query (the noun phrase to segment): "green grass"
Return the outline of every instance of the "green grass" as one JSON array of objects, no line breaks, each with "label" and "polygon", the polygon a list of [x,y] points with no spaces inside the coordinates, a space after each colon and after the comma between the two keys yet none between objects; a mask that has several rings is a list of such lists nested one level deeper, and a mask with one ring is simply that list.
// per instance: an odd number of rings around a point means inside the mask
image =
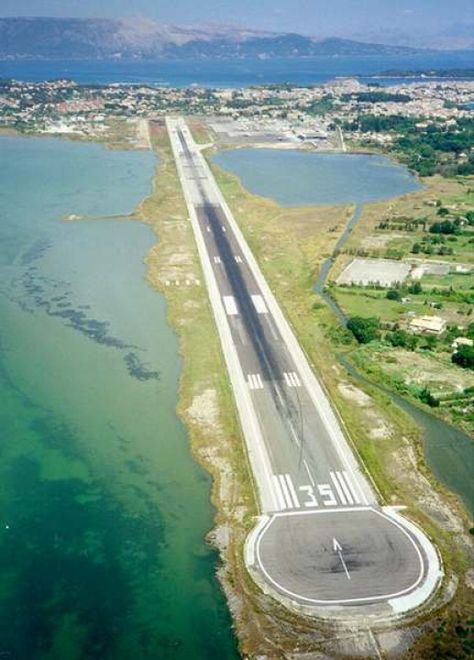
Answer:
[{"label": "green grass", "polygon": [[386,299],[386,290],[380,290],[366,289],[359,287],[340,287],[332,286],[330,292],[348,317],[353,316],[360,316],[367,317],[374,316],[384,321],[392,322],[399,320],[402,315],[412,311],[418,314],[424,313],[426,309],[423,305],[424,297],[409,296],[412,300],[410,303],[404,304],[398,301],[394,301]]},{"label": "green grass", "polygon": [[468,274],[450,273],[446,275],[424,275],[421,281],[425,290],[428,290],[433,287],[440,288],[447,288],[451,287],[457,290],[470,290],[474,289],[474,274]]},{"label": "green grass", "polygon": [[410,236],[408,235],[405,237],[399,237],[391,239],[385,246],[385,256],[390,258],[390,252],[397,252],[401,253],[406,257],[410,252],[413,242]]}]

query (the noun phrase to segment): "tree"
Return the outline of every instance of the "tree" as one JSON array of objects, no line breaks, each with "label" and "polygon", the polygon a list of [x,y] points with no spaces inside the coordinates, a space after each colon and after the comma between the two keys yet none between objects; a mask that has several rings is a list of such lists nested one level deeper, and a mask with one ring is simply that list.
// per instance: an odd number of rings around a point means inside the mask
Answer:
[{"label": "tree", "polygon": [[389,342],[395,347],[406,348],[409,350],[414,350],[416,347],[419,339],[415,336],[402,329],[398,329],[393,332],[387,337]]},{"label": "tree", "polygon": [[427,404],[431,407],[438,407],[439,405],[439,400],[435,398],[427,387],[424,387],[422,391],[420,392],[419,397],[421,401]]},{"label": "tree", "polygon": [[454,221],[446,220],[442,222],[436,222],[431,225],[428,231],[433,234],[460,234],[461,230],[459,222]]},{"label": "tree", "polygon": [[452,356],[452,362],[464,368],[474,370],[474,346],[461,345],[458,349]]},{"label": "tree", "polygon": [[364,318],[366,317],[351,317],[347,323],[347,327],[352,333],[358,342],[362,344],[365,344],[380,337],[380,324],[379,319],[372,317]]},{"label": "tree", "polygon": [[408,292],[415,295],[421,293],[423,289],[421,284],[418,280],[414,280],[413,283],[408,286]]},{"label": "tree", "polygon": [[389,300],[397,300],[397,301],[401,299],[401,295],[399,291],[395,289],[389,289],[386,294],[386,298]]},{"label": "tree", "polygon": [[431,351],[432,349],[433,351],[437,344],[437,339],[435,336],[431,335],[427,335],[425,338],[425,344],[424,348]]}]

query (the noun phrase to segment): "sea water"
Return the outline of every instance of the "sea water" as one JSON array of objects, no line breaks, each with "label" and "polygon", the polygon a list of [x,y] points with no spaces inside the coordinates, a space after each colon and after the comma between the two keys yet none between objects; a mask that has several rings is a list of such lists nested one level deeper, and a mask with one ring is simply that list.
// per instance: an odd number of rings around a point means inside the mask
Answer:
[{"label": "sea water", "polygon": [[149,191],[156,159],[149,153],[108,151],[103,146],[50,139],[0,138],[0,652],[11,658],[233,658],[236,653],[228,611],[215,576],[217,556],[203,539],[213,523],[209,477],[191,458],[186,432],[175,413],[180,365],[175,335],[166,322],[165,300],[146,284],[143,258],[156,239],[148,227],[133,221],[91,220],[65,223],[62,218],[71,214],[92,217],[130,212]]}]

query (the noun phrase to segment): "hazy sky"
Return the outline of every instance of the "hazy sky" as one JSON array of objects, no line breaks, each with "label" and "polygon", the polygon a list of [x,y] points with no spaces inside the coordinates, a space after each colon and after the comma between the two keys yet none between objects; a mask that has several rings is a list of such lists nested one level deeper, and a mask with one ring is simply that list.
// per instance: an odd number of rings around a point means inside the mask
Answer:
[{"label": "hazy sky", "polygon": [[38,16],[99,16],[116,17],[140,15],[164,22],[188,23],[205,22],[234,23],[256,28],[280,31],[294,31],[316,35],[339,34],[380,31],[384,29],[427,32],[437,32],[455,23],[473,22],[474,18],[474,0],[0,0],[0,15],[7,16],[23,15]]}]

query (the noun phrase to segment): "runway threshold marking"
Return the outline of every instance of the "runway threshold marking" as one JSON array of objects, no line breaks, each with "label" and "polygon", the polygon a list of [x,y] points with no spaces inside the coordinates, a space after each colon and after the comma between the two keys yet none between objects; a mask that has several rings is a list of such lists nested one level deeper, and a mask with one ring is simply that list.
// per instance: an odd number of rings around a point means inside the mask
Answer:
[{"label": "runway threshold marking", "polygon": [[290,474],[286,474],[285,477],[291,497],[293,501],[295,508],[299,508],[300,504],[291,478]]},{"label": "runway threshold marking", "polygon": [[344,506],[348,503],[343,492],[340,484],[334,472],[330,471],[330,477],[332,481],[338,496]]},{"label": "runway threshold marking", "polygon": [[280,474],[278,475],[273,475],[273,481],[278,502],[281,510],[290,509],[299,509],[301,505],[298,498],[291,476],[288,474]]},{"label": "runway threshold marking", "polygon": [[361,502],[360,497],[358,493],[356,488],[355,488],[350,476],[347,471],[343,470],[342,472],[343,478],[344,476],[345,481],[349,488],[353,497],[355,503],[360,504]]},{"label": "runway threshold marking", "polygon": [[[350,483],[350,482],[343,479],[348,476],[344,472],[332,471],[330,473],[333,484],[325,483],[316,483],[307,462],[303,458],[303,463],[311,483],[300,485],[296,488],[291,477],[288,473],[273,475],[274,486],[280,509],[291,509],[329,507],[352,506],[354,502],[359,503],[356,498],[354,489],[349,493]],[[341,486],[344,482],[345,490]]]},{"label": "runway threshold marking", "polygon": [[330,477],[332,482],[342,504],[349,504],[360,503],[360,499],[346,471],[330,471]]},{"label": "runway threshold marking", "polygon": [[282,510],[286,509],[285,499],[284,499],[279,480],[278,475],[272,475],[273,484],[278,504],[279,510]]}]

